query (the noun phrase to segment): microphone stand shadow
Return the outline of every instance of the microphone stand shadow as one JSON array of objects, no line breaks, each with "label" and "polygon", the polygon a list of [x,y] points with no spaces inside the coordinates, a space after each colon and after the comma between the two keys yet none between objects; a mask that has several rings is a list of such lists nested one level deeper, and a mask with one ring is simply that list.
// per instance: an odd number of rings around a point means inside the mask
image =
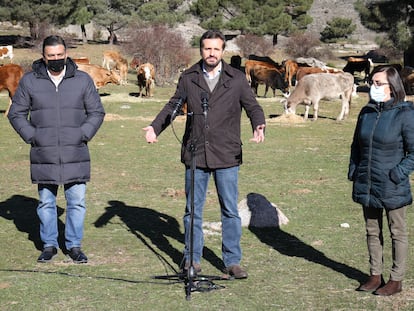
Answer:
[{"label": "microphone stand shadow", "polygon": [[[196,166],[195,157],[195,153],[196,149],[194,135],[191,133],[192,138],[189,147],[191,154],[190,177],[191,175],[190,184],[190,196],[191,200],[190,205],[191,208],[190,213],[190,223],[189,260],[189,268],[185,269],[183,268],[181,273],[177,273],[174,275],[162,275],[152,277],[156,279],[172,280],[184,282],[184,287],[186,295],[186,300],[191,300],[191,292],[208,292],[213,290],[225,288],[224,286],[218,285],[212,282],[218,280],[231,280],[234,278],[232,277],[224,275],[225,276],[201,275],[196,272],[193,261],[194,237],[194,194],[195,170]],[[194,130],[194,119],[195,113],[190,112],[186,115],[191,118],[191,129]],[[174,112],[171,119],[171,124],[173,121]],[[202,113],[206,118],[206,112]],[[181,105],[180,101],[177,105]]]}]

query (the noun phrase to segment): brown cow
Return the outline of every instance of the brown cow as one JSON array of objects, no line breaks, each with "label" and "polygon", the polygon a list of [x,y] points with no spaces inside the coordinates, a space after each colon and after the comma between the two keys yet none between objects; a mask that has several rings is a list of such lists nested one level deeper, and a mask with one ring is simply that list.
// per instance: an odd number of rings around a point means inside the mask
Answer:
[{"label": "brown cow", "polygon": [[285,80],[287,81],[289,89],[291,88],[293,84],[293,80],[299,68],[299,64],[295,61],[291,59],[290,59],[283,61],[282,65],[285,69]]},{"label": "brown cow", "polygon": [[112,50],[107,50],[103,52],[103,58],[102,67],[103,67],[109,70],[113,67],[120,58],[123,58],[120,52]]},{"label": "brown cow", "polygon": [[300,67],[297,72],[296,75],[296,81],[298,81],[302,79],[305,75],[319,73],[336,73],[343,72],[342,70],[331,68],[326,67],[325,69],[318,67]]},{"label": "brown cow", "polygon": [[[282,62],[282,65],[285,70],[285,79],[288,83],[289,85],[289,89],[296,84],[297,80],[297,79],[296,75],[298,70],[304,67],[310,67],[312,66],[305,62],[298,62],[297,60],[287,59]],[[309,59],[303,58],[297,58],[303,60],[301,61],[306,61]],[[315,63],[317,63],[316,60]]]},{"label": "brown cow", "polygon": [[270,64],[271,64],[275,67],[279,68],[280,65],[271,58],[272,57],[266,56],[260,56],[252,54],[251,53],[248,57],[248,60],[252,60],[264,62]]},{"label": "brown cow", "polygon": [[122,57],[122,55],[117,51],[112,50],[108,50],[103,52],[103,60],[102,67],[103,67],[109,70],[111,69],[115,69],[119,71],[120,72],[121,80],[121,84],[127,84],[128,63],[126,59]]},{"label": "brown cow", "polygon": [[247,60],[245,63],[245,70],[246,78],[257,96],[257,92],[258,84],[265,84],[265,91],[264,96],[265,98],[269,87],[271,87],[273,91],[273,95],[275,96],[275,90],[280,89],[284,93],[288,93],[288,85],[285,81],[284,76],[285,72],[283,67],[275,63],[270,63],[262,61],[252,60]]},{"label": "brown cow", "polygon": [[257,67],[250,72],[251,80],[251,86],[257,96],[257,92],[258,84],[265,84],[265,88],[264,97],[266,97],[269,87],[273,90],[273,96],[276,97],[276,89],[280,89],[285,94],[289,92],[288,85],[283,76],[283,72],[277,69],[271,68],[261,67]]},{"label": "brown cow", "polygon": [[126,59],[122,58],[116,63],[115,68],[115,69],[119,71],[121,78],[121,84],[127,84],[128,65],[128,63]]},{"label": "brown cow", "polygon": [[350,72],[353,76],[355,72],[364,72],[365,74],[364,81],[367,82],[369,77],[371,66],[373,66],[372,60],[369,57],[368,59],[364,58],[353,57],[349,57],[347,61],[347,63],[343,69],[344,72]]},{"label": "brown cow", "polygon": [[250,75],[252,71],[253,71],[257,68],[261,68],[262,67],[280,70],[283,68],[280,66],[275,64],[262,61],[254,60],[247,60],[245,63],[245,70],[246,78],[250,84],[252,79]]},{"label": "brown cow", "polygon": [[90,75],[94,82],[96,88],[99,89],[99,88],[104,86],[109,83],[119,84],[121,83],[121,79],[119,73],[115,70],[108,70],[98,65],[90,64],[78,64],[78,69],[82,71],[84,71]]},{"label": "brown cow", "polygon": [[141,66],[141,61],[139,56],[138,55],[134,55],[133,58],[130,63],[130,68],[134,70],[136,70],[139,66],[140,64]]},{"label": "brown cow", "polygon": [[18,86],[20,80],[24,73],[23,68],[16,64],[6,64],[0,67],[0,90],[7,90],[9,94],[10,101],[8,107],[5,112],[5,116],[7,116],[12,103],[12,99]]},{"label": "brown cow", "polygon": [[155,69],[153,65],[149,63],[145,63],[138,66],[137,71],[137,78],[140,96],[142,97],[143,95],[142,89],[144,88],[145,90],[145,96],[148,97],[148,96],[152,97],[153,95],[153,89],[155,85]]},{"label": "brown cow", "polygon": [[77,64],[90,64],[90,61],[88,57],[80,57],[78,58],[72,58],[73,61]]}]

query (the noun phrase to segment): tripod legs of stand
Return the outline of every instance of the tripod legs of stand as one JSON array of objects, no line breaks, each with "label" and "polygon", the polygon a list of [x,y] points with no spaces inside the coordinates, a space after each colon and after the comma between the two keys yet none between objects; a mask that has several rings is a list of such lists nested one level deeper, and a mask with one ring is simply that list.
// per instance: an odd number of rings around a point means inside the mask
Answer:
[{"label": "tripod legs of stand", "polygon": [[[193,260],[194,254],[194,202],[195,180],[196,161],[195,156],[196,147],[195,143],[198,139],[194,139],[194,134],[193,132],[191,142],[188,147],[191,155],[190,174],[190,199],[191,197],[190,206],[190,219],[188,228],[187,228],[189,235],[189,241],[185,241],[190,244],[185,246],[188,248],[188,254],[185,254],[185,260],[189,261],[189,266],[187,270],[183,269],[183,273],[177,274],[174,276],[160,276],[154,277],[160,279],[177,279],[185,283],[186,300],[191,300],[191,293],[196,291],[203,292],[212,291],[210,290],[224,288],[224,286],[215,285],[211,280],[228,280],[228,279],[216,276],[198,275],[195,269]],[[191,129],[194,129],[194,113],[187,113],[187,117],[191,117]]]},{"label": "tripod legs of stand", "polygon": [[214,279],[220,279],[219,277],[203,276],[197,275],[194,266],[193,258],[194,248],[194,207],[195,171],[196,167],[195,160],[195,148],[194,144],[190,144],[191,158],[191,165],[190,169],[191,173],[190,194],[191,200],[190,205],[191,209],[190,214],[190,226],[189,230],[190,234],[189,241],[189,261],[190,265],[187,271],[187,277],[186,275],[185,285],[186,299],[189,300],[191,299],[191,292],[198,291],[202,292],[209,291],[213,289],[224,288],[215,285],[211,280]]},{"label": "tripod legs of stand", "polygon": [[190,300],[191,298],[191,292],[193,291],[194,287],[194,280],[196,275],[195,270],[193,264],[191,264],[187,272],[187,278],[185,284],[186,300]]},{"label": "tripod legs of stand", "polygon": [[191,300],[191,292],[207,292],[213,290],[224,288],[224,286],[218,286],[212,281],[213,279],[220,280],[220,279],[227,280],[220,277],[213,276],[209,276],[197,275],[195,271],[194,267],[191,266],[187,271],[187,275],[185,280],[185,284],[186,300]]}]

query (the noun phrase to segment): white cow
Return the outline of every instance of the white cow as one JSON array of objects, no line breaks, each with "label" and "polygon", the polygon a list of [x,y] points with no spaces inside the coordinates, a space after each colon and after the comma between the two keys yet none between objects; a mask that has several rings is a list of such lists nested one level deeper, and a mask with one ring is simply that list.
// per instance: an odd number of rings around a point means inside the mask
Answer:
[{"label": "white cow", "polygon": [[12,45],[9,45],[5,46],[0,46],[0,59],[3,59],[8,57],[10,60],[11,63],[12,61],[14,56],[13,51],[13,47]]},{"label": "white cow", "polygon": [[317,73],[304,76],[298,83],[294,90],[292,92],[284,101],[286,113],[295,113],[297,105],[301,104],[305,105],[305,114],[304,119],[307,120],[310,106],[313,105],[314,115],[312,120],[317,120],[318,116],[319,102],[322,99],[336,99],[340,98],[342,102],[342,108],[337,120],[341,120],[348,116],[354,84],[354,77],[349,73]]}]

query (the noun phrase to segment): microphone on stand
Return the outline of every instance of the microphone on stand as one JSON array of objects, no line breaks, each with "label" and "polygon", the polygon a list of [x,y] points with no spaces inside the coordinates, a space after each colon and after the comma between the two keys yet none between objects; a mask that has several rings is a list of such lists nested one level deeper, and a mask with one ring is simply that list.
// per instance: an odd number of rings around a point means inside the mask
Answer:
[{"label": "microphone on stand", "polygon": [[201,103],[205,120],[207,120],[207,113],[209,108],[208,99],[208,93],[206,92],[202,92],[201,95]]},{"label": "microphone on stand", "polygon": [[182,107],[186,100],[186,96],[181,95],[175,104],[175,106],[173,111],[171,115],[170,121],[172,122],[180,112],[182,108]]}]

